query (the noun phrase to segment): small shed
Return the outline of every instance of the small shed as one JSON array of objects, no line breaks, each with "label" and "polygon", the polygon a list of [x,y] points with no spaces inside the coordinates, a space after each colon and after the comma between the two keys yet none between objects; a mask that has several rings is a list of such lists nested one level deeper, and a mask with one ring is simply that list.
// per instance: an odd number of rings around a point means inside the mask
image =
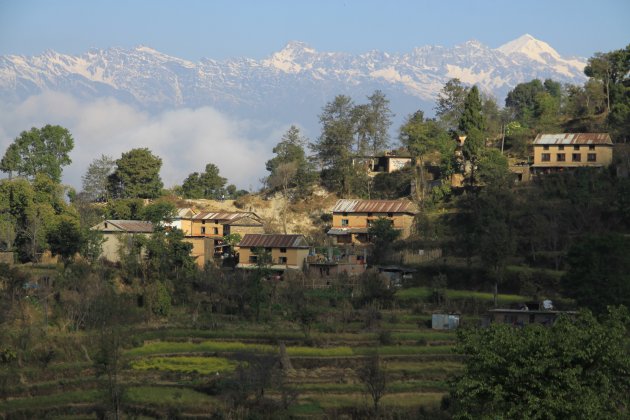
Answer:
[{"label": "small shed", "polygon": [[441,330],[452,330],[458,328],[460,320],[460,314],[453,313],[449,314],[436,313],[432,315],[432,329]]}]

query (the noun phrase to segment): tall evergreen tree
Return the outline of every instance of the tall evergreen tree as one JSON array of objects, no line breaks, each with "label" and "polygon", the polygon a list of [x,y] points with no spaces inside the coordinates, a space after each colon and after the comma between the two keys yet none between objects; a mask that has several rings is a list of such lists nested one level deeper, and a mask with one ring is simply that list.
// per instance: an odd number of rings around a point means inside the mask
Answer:
[{"label": "tall evergreen tree", "polygon": [[469,133],[473,128],[483,133],[485,131],[486,127],[485,119],[482,113],[482,104],[478,88],[474,85],[468,93],[464,102],[462,114],[459,120],[458,127],[461,133],[465,135]]},{"label": "tall evergreen tree", "polygon": [[160,196],[163,185],[159,173],[162,163],[162,159],[152,154],[148,148],[137,148],[123,154],[116,162],[116,170],[108,177],[108,189],[112,197],[117,198],[156,198]]}]

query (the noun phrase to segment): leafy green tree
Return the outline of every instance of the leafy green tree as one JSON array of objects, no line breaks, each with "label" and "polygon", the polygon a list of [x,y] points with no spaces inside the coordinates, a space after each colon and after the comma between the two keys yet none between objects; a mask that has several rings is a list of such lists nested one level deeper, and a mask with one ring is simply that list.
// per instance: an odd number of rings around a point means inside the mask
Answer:
[{"label": "leafy green tree", "polygon": [[353,115],[354,103],[350,97],[343,95],[339,95],[324,107],[319,119],[322,126],[322,132],[316,143],[310,144],[322,168],[322,181],[326,187],[347,196],[350,192],[351,178],[353,174],[352,157],[352,146],[354,138],[354,130]]},{"label": "leafy green tree", "polygon": [[34,178],[37,173],[44,173],[54,181],[58,183],[61,179],[62,167],[71,164],[69,154],[74,146],[74,141],[69,131],[61,126],[46,125],[40,129],[34,127],[28,131],[23,131],[8,148],[0,163],[0,170],[11,175],[14,171],[19,175]]},{"label": "leafy green tree", "polygon": [[123,154],[116,162],[116,168],[112,174],[108,177],[108,190],[111,196],[115,198],[158,198],[161,194],[163,184],[159,175],[162,164],[162,159],[152,154],[148,148],[137,148]]},{"label": "leafy green tree", "polygon": [[[468,131],[462,149],[462,153],[468,165],[470,173],[469,178],[470,187],[472,188],[476,181],[476,170],[480,160],[486,150],[485,145],[485,140],[483,136],[483,132],[475,127],[471,127]],[[464,168],[466,171],[466,164]]]},{"label": "leafy green tree", "polygon": [[368,230],[368,234],[373,244],[373,250],[372,255],[373,263],[383,263],[387,256],[387,255],[391,248],[392,244],[400,235],[400,231],[394,228],[392,220],[380,216],[378,219],[374,220]]},{"label": "leafy green tree", "polygon": [[184,235],[182,231],[178,229],[167,231],[163,229],[156,228],[153,234],[143,243],[146,250],[145,258],[147,274],[149,278],[165,281],[166,280],[173,280],[177,282],[186,277],[194,271],[195,264],[190,252],[192,248],[192,244],[184,241]]},{"label": "leafy green tree", "polygon": [[114,170],[116,163],[112,157],[104,155],[101,155],[101,157],[94,160],[90,164],[86,172],[82,178],[82,189],[88,200],[93,201],[107,201],[109,197],[108,190],[109,177]]},{"label": "leafy green tree", "polygon": [[608,305],[624,305],[630,309],[630,257],[630,238],[620,234],[612,233],[613,234],[593,235],[586,236],[574,244],[569,251],[567,260],[569,267],[562,281],[563,287],[567,296],[574,298],[579,304],[587,307],[597,313],[605,312]]},{"label": "leafy green tree", "polygon": [[144,204],[142,199],[137,198],[131,198],[127,199],[119,199],[109,200],[105,208],[105,213],[104,215],[106,219],[117,220],[142,220],[143,216],[143,208]]},{"label": "leafy green tree", "polygon": [[270,173],[268,180],[271,188],[282,188],[285,193],[285,197],[289,198],[287,194],[289,188],[295,188],[297,196],[306,197],[310,190],[309,188],[315,178],[315,172],[304,151],[304,146],[309,141],[301,135],[298,127],[291,126],[288,131],[284,134],[280,142],[274,147],[273,152],[277,155],[266,162],[266,168]]},{"label": "leafy green tree", "polygon": [[519,329],[505,324],[493,324],[490,328],[459,329],[456,351],[464,357],[464,373],[450,382],[450,393],[451,409],[455,419],[563,419],[626,418],[630,402],[630,375],[630,358],[627,351],[629,344],[628,326],[630,320],[627,309],[613,310],[600,322],[588,312],[580,314],[574,319],[562,315],[551,327],[534,324]]},{"label": "leafy green tree", "polygon": [[508,160],[498,149],[492,148],[486,148],[480,156],[477,171],[478,177],[480,182],[486,185],[503,186],[508,187],[514,182],[514,175],[509,171]]},{"label": "leafy green tree", "polygon": [[373,94],[368,97],[369,103],[355,106],[352,112],[352,116],[355,127],[355,133],[357,137],[357,146],[355,152],[359,155],[365,155],[369,153],[376,155],[386,150],[389,144],[389,129],[393,115],[390,110],[389,105],[389,101],[381,90],[376,90]]},{"label": "leafy green tree", "polygon": [[47,240],[50,250],[53,255],[59,255],[62,259],[64,266],[67,266],[72,260],[75,254],[79,253],[83,249],[85,240],[80,228],[76,222],[68,220],[62,220],[56,227],[47,232]]},{"label": "leafy green tree", "polygon": [[208,163],[205,168],[204,172],[200,174],[196,172],[189,175],[184,181],[182,185],[182,191],[185,198],[200,199],[221,199],[225,192],[224,188],[227,180],[219,175],[219,168],[214,164]]},{"label": "leafy green tree", "polygon": [[406,121],[400,129],[400,141],[414,158],[415,162],[415,169],[414,174],[416,197],[419,201],[423,202],[425,198],[428,187],[427,178],[427,172],[425,167],[427,156],[432,153],[439,152],[443,152],[445,156],[449,156],[452,151],[448,149],[448,144],[452,143],[447,133],[435,120],[429,119],[425,120],[423,111],[417,111],[408,117]]},{"label": "leafy green tree", "polygon": [[143,207],[140,211],[140,216],[141,220],[149,221],[156,225],[161,225],[165,222],[170,222],[176,214],[177,210],[176,205],[172,202],[164,199],[160,199]]},{"label": "leafy green tree", "polygon": [[529,82],[518,84],[515,88],[508,93],[505,101],[505,105],[512,110],[514,118],[518,120],[522,124],[529,127],[534,117],[534,110],[536,103],[536,96],[545,91],[542,83],[539,79],[535,79]]},{"label": "leafy green tree", "polygon": [[436,108],[436,115],[445,128],[445,129],[453,131],[457,128],[464,109],[464,103],[469,91],[467,87],[463,86],[460,80],[455,78],[449,80],[441,90],[438,96]]},{"label": "leafy green tree", "polygon": [[462,113],[458,123],[458,128],[462,134],[467,135],[471,130],[475,129],[482,133],[485,133],[486,125],[484,116],[482,113],[482,104],[480,94],[477,87],[473,86],[468,93],[464,101]]}]

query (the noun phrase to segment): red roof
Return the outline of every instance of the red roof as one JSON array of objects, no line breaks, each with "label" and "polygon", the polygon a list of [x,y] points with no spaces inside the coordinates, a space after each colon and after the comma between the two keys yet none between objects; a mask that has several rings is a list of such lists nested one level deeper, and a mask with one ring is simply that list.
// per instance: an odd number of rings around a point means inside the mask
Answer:
[{"label": "red roof", "polygon": [[412,203],[407,200],[364,200],[340,199],[337,202],[332,211],[335,213],[343,212],[354,213],[407,213],[414,214],[415,212]]},{"label": "red roof", "polygon": [[534,146],[541,145],[613,145],[610,135],[606,133],[562,133],[560,134],[538,134],[533,143]]}]

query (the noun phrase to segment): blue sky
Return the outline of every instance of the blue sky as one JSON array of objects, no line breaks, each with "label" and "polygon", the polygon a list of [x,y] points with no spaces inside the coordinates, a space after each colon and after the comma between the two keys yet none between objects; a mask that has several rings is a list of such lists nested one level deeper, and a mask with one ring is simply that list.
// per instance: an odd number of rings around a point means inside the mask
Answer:
[{"label": "blue sky", "polygon": [[186,1],[144,0],[128,1],[106,0],[0,0],[0,54],[38,55],[49,48],[63,53],[80,54],[92,47],[105,48],[113,46],[132,47],[143,44],[168,54],[195,61],[203,57],[221,59],[232,57],[263,58],[280,49],[290,40],[303,41],[320,51],[340,51],[359,53],[375,49],[393,52],[406,52],[417,46],[433,44],[451,46],[474,38],[491,47],[496,47],[525,33],[547,42],[562,55],[589,57],[595,52],[621,48],[630,43],[630,0],[556,0],[510,1],[486,0],[430,1],[316,0]]}]

